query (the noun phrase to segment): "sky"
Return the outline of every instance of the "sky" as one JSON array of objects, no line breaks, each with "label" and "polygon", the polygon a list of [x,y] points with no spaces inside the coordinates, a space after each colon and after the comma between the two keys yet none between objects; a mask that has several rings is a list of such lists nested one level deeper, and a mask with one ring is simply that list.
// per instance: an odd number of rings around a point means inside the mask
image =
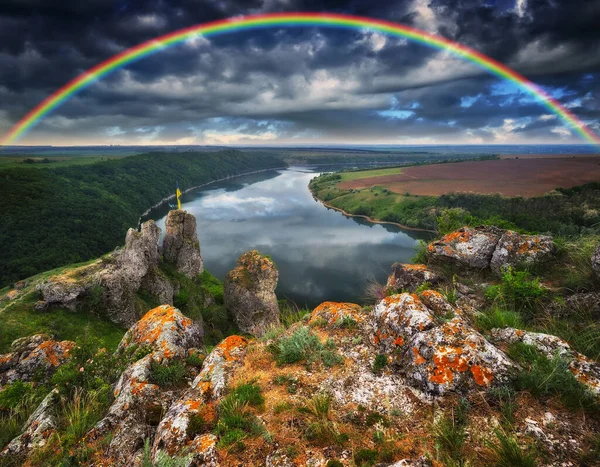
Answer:
[{"label": "sky", "polygon": [[[401,39],[384,36],[365,30],[350,31],[307,27],[240,32],[213,38],[197,37],[130,65],[93,84],[40,122],[18,143],[34,145],[88,145],[109,144],[134,145],[182,144],[217,145],[404,144],[497,144],[578,143],[585,142],[553,114],[519,88],[447,53]],[[346,13],[388,20],[422,29],[469,46],[509,66],[543,88],[600,136],[600,0],[137,0],[0,0],[0,135],[5,134],[24,115],[54,91],[93,66],[137,44],[184,27],[235,16],[272,12],[310,11]]]}]

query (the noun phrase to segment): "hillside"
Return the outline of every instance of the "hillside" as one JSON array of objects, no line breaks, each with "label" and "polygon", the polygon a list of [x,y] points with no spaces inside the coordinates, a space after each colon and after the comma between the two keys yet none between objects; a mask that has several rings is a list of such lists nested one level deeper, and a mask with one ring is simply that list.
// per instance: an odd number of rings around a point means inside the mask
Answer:
[{"label": "hillside", "polygon": [[[15,342],[2,342],[0,361],[0,465],[39,467],[61,465],[162,467],[166,466],[371,467],[535,467],[563,465],[598,466],[600,457],[600,237],[588,236],[566,242],[542,235],[525,235],[495,227],[462,228],[430,242],[414,259],[423,264],[395,264],[385,285],[372,284],[369,302],[360,304],[324,302],[313,310],[298,310],[276,299],[274,292],[280,274],[270,258],[254,250],[243,254],[222,285],[204,270],[193,217],[184,211],[169,212],[163,244],[158,246],[159,231],[152,220],[143,224],[141,231],[129,230],[124,247],[90,264],[35,276],[0,297],[0,312]],[[73,332],[68,315],[78,322],[90,321],[86,332]]]},{"label": "hillside", "polygon": [[0,169],[2,183],[0,241],[3,250],[0,256],[0,288],[10,283],[59,266],[90,260],[108,252],[119,244],[128,228],[136,223],[142,213],[165,197],[173,194],[177,180],[183,190],[225,177],[248,172],[284,166],[281,160],[268,155],[254,154],[250,155],[231,150],[215,152],[194,152],[178,153],[156,152],[90,164],[55,168],[37,168],[41,166]]}]

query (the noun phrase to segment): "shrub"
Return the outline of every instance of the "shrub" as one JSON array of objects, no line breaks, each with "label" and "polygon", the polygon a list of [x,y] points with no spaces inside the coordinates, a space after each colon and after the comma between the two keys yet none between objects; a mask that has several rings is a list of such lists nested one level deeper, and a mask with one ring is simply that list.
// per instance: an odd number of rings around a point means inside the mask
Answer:
[{"label": "shrub", "polygon": [[429,260],[427,249],[427,244],[424,240],[420,240],[415,247],[415,253],[410,260],[411,263],[418,264],[427,264]]},{"label": "shrub", "polygon": [[488,441],[488,445],[494,454],[494,459],[493,467],[535,467],[537,464],[537,456],[534,448],[522,449],[514,437],[500,430],[496,430],[495,433],[498,441],[494,443]]},{"label": "shrub", "polygon": [[162,387],[173,386],[181,383],[187,372],[185,365],[182,362],[174,361],[168,364],[161,364],[153,361],[151,364],[151,371],[149,379],[152,383]]},{"label": "shrub", "polygon": [[192,352],[194,353],[191,353],[187,356],[185,361],[187,365],[198,368],[201,368],[205,359],[204,355],[201,354],[197,352]]},{"label": "shrub", "polygon": [[344,465],[341,461],[335,460],[328,460],[326,466],[327,467],[344,467]]},{"label": "shrub", "polygon": [[354,461],[357,467],[369,467],[374,465],[377,460],[378,454],[377,450],[367,449],[361,449],[354,454]]},{"label": "shrub", "polygon": [[509,266],[503,273],[500,285],[488,287],[485,293],[486,298],[509,307],[517,311],[524,312],[530,314],[535,311],[538,301],[547,295],[547,291],[540,284],[538,278],[531,279],[529,273],[525,271],[516,271]]},{"label": "shrub", "polygon": [[518,373],[515,383],[517,388],[521,390],[527,390],[537,397],[545,397],[558,396],[565,406],[572,409],[580,408],[590,412],[597,413],[600,406],[595,396],[582,384],[577,380],[570,370],[568,362],[561,358],[558,354],[550,359],[545,356],[534,347],[523,343],[513,343],[508,350],[508,355],[522,366],[523,370]]},{"label": "shrub", "polygon": [[300,328],[288,337],[283,337],[274,345],[270,347],[274,354],[278,364],[290,364],[305,361],[308,365],[320,359],[326,366],[332,366],[339,363],[341,359],[331,347],[331,343],[329,346],[324,346],[319,339],[309,328],[304,326]]},{"label": "shrub", "polygon": [[373,373],[379,373],[387,366],[388,362],[388,357],[384,354],[377,354],[374,361],[372,369]]}]

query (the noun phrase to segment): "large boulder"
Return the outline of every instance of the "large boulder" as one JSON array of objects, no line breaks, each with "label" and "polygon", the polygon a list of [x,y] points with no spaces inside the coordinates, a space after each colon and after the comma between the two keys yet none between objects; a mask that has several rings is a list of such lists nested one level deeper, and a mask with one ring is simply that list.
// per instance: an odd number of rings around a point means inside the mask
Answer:
[{"label": "large boulder", "polygon": [[201,371],[192,383],[192,387],[179,399],[172,404],[158,426],[155,437],[152,453],[153,458],[158,458],[162,452],[170,456],[181,454],[189,443],[198,448],[192,451],[194,465],[216,465],[216,460],[210,454],[211,450],[207,444],[214,446],[214,438],[206,438],[209,433],[187,433],[191,418],[195,415],[201,415],[205,421],[214,421],[216,417],[216,405],[224,397],[227,385],[235,369],[241,365],[245,356],[248,342],[245,338],[235,335],[226,338],[210,353],[204,362]]},{"label": "large boulder", "polygon": [[386,286],[387,290],[399,292],[404,291],[414,292],[417,288],[425,283],[435,286],[441,281],[441,277],[436,273],[427,268],[427,266],[420,264],[408,264],[394,263],[392,267],[392,272],[388,278]]},{"label": "large boulder", "polygon": [[552,237],[539,235],[524,235],[511,231],[506,231],[499,240],[492,257],[490,264],[490,268],[497,276],[501,276],[504,270],[508,267],[520,265],[532,266],[538,264],[551,258],[555,250]]},{"label": "large boulder", "polygon": [[510,328],[492,329],[491,334],[494,340],[501,343],[509,344],[520,342],[534,347],[548,358],[551,359],[558,355],[567,361],[571,371],[577,380],[589,388],[590,391],[599,396],[600,396],[600,364],[571,349],[568,343],[556,336]]},{"label": "large boulder", "polygon": [[30,381],[41,378],[47,381],[58,368],[70,358],[71,351],[76,344],[71,341],[56,341],[44,334],[40,334],[16,340],[11,347],[12,353],[0,355],[0,387],[17,380]]},{"label": "large boulder", "polygon": [[484,269],[489,267],[492,257],[499,240],[503,233],[502,229],[487,227],[464,227],[456,231],[446,235],[439,240],[428,244],[428,251],[430,260],[436,262],[449,263],[476,269]]},{"label": "large boulder", "polygon": [[236,323],[241,330],[256,336],[261,336],[269,327],[279,324],[279,309],[275,292],[278,279],[278,271],[273,261],[255,250],[242,254],[238,261],[238,266],[227,274],[224,283],[224,300],[226,308],[232,315]]},{"label": "large boulder", "polygon": [[309,324],[316,324],[323,322],[330,327],[340,327],[352,322],[356,324],[362,323],[366,318],[366,314],[362,312],[362,307],[356,304],[350,303],[324,302],[314,309],[309,320]]},{"label": "large boulder", "polygon": [[44,447],[52,434],[54,434],[58,426],[58,421],[56,416],[58,401],[58,390],[54,388],[44,399],[28,419],[24,425],[23,432],[17,437],[10,442],[0,454],[0,465],[4,465],[2,459],[6,458],[25,457],[30,451]]},{"label": "large boulder", "polygon": [[504,353],[491,344],[464,320],[460,311],[447,302],[442,295],[434,291],[426,291],[421,294],[423,299],[413,294],[404,293],[387,297],[375,306],[372,313],[372,325],[374,332],[371,342],[378,347],[380,352],[387,355],[392,366],[412,384],[428,395],[441,395],[450,391],[465,392],[473,388],[488,388],[493,384],[507,380],[509,372],[513,365]]},{"label": "large boulder", "polygon": [[174,264],[179,272],[191,278],[203,272],[203,262],[200,250],[200,246],[196,230],[196,220],[194,216],[182,210],[173,210],[168,213],[166,221],[166,231],[163,243],[163,253],[165,260]]},{"label": "large boulder", "polygon": [[117,352],[122,353],[133,346],[138,347],[148,346],[153,352],[162,352],[165,358],[184,357],[189,349],[198,347],[202,344],[203,334],[201,327],[174,307],[169,305],[162,305],[151,310],[127,331],[120,343]]},{"label": "large boulder", "polygon": [[592,268],[595,274],[597,279],[600,281],[600,244],[591,259],[592,263]]},{"label": "large boulder", "polygon": [[59,306],[75,312],[78,301],[86,289],[84,284],[72,277],[65,275],[51,277],[46,281],[40,283],[36,286],[36,290],[42,295],[43,301],[37,308],[38,310],[47,308],[51,306]]}]

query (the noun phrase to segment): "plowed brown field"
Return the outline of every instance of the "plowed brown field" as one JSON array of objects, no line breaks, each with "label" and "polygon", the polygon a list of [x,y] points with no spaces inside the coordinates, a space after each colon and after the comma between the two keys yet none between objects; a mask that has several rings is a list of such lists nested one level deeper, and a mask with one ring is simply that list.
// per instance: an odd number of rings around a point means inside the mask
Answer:
[{"label": "plowed brown field", "polygon": [[525,158],[424,165],[403,169],[401,174],[364,178],[343,182],[338,186],[345,189],[357,189],[368,188],[375,185],[383,186],[394,192],[424,195],[439,195],[455,192],[471,192],[485,194],[499,193],[506,196],[518,196],[529,197],[541,195],[556,188],[568,188],[590,182],[600,182],[600,157],[555,158]]}]

